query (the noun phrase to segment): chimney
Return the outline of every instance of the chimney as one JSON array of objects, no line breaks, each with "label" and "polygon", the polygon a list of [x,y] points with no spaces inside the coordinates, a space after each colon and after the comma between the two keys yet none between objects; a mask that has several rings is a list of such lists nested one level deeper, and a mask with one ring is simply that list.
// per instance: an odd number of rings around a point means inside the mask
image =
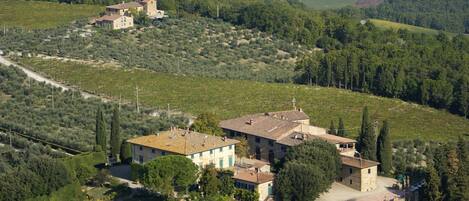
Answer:
[{"label": "chimney", "polygon": [[252,118],[247,122],[247,124],[252,125],[253,125],[254,121]]},{"label": "chimney", "polygon": [[302,108],[300,108],[296,109],[300,112],[303,112]]}]

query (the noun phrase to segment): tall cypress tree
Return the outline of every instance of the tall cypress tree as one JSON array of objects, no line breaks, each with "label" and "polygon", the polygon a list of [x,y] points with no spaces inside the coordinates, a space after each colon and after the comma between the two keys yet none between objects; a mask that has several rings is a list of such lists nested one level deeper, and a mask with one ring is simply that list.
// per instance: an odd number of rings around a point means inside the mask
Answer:
[{"label": "tall cypress tree", "polygon": [[119,111],[118,107],[115,107],[113,113],[113,115],[111,125],[110,147],[111,151],[111,155],[112,157],[117,159],[118,155],[120,151],[121,140],[120,139],[120,124]]},{"label": "tall cypress tree", "polygon": [[422,200],[429,201],[441,201],[441,193],[439,190],[439,184],[440,180],[436,171],[432,164],[428,164],[427,170],[425,178],[425,184],[423,188],[422,189]]},{"label": "tall cypress tree", "polygon": [[377,157],[379,162],[381,163],[379,167],[380,167],[380,171],[386,175],[389,175],[391,170],[392,170],[392,150],[389,127],[388,121],[385,120],[383,123],[383,126],[380,131],[377,142]]},{"label": "tall cypress tree", "polygon": [[376,160],[376,138],[374,133],[372,124],[371,124],[368,112],[368,107],[363,108],[362,123],[358,139],[358,148],[361,155],[364,159],[375,160]]},{"label": "tall cypress tree", "polygon": [[120,156],[119,155],[121,162],[128,164],[130,164],[132,158],[131,149],[131,145],[124,140],[123,140],[121,145]]},{"label": "tall cypress tree", "polygon": [[330,123],[329,134],[331,134],[336,135],[337,133],[334,123],[334,122],[332,119]]},{"label": "tall cypress tree", "polygon": [[96,119],[96,145],[100,146],[101,148],[101,150],[106,151],[106,127],[104,118],[103,113],[101,107],[98,107]]},{"label": "tall cypress tree", "polygon": [[339,122],[337,134],[338,136],[345,137],[346,133],[345,126],[342,118],[339,118]]}]

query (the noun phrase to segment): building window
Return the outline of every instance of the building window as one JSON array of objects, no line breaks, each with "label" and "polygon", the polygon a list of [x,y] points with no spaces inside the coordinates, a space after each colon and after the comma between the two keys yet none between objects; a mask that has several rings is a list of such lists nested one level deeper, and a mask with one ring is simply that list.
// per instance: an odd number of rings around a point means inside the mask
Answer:
[{"label": "building window", "polygon": [[212,155],[214,150],[212,148],[210,151],[211,156]]},{"label": "building window", "polygon": [[256,147],[255,152],[255,156],[257,160],[260,160],[261,158],[261,151],[259,147]]},{"label": "building window", "polygon": [[268,195],[273,195],[273,189],[272,184],[268,184]]},{"label": "building window", "polygon": [[203,156],[203,152],[200,152],[199,155],[199,157],[202,157]]},{"label": "building window", "polygon": [[141,146],[139,146],[139,150],[143,150],[143,147]]},{"label": "building window", "polygon": [[191,159],[194,159],[195,155],[194,157],[194,154],[191,154]]},{"label": "building window", "polygon": [[232,150],[232,146],[234,145],[229,145],[229,150]]},{"label": "building window", "polygon": [[281,148],[282,152],[286,152],[287,148],[285,145],[282,145]]},{"label": "building window", "polygon": [[152,149],[152,153],[154,154],[155,153],[155,149]]},{"label": "building window", "polygon": [[166,155],[166,153],[167,152],[163,151],[161,153],[162,156]]},{"label": "building window", "polygon": [[220,147],[219,150],[221,152],[223,152],[223,147]]},{"label": "building window", "polygon": [[269,162],[273,164],[274,162],[275,156],[274,155],[274,151],[273,150],[269,150]]},{"label": "building window", "polygon": [[224,162],[223,158],[220,158],[219,161],[219,168],[223,168],[224,166]]},{"label": "building window", "polygon": [[371,174],[371,169],[368,169],[368,174]]},{"label": "building window", "polygon": [[350,181],[350,186],[352,183],[352,179],[350,179],[349,183]]},{"label": "building window", "polygon": [[352,168],[349,168],[349,174],[352,174],[353,172]]},{"label": "building window", "polygon": [[273,140],[269,140],[269,144],[270,146],[274,146],[274,141]]},{"label": "building window", "polygon": [[143,163],[143,156],[141,155],[139,155],[139,163]]},{"label": "building window", "polygon": [[229,167],[233,166],[233,156],[229,156],[229,162],[228,160],[229,164]]},{"label": "building window", "polygon": [[260,143],[260,138],[259,137],[255,137],[255,141],[256,143]]}]

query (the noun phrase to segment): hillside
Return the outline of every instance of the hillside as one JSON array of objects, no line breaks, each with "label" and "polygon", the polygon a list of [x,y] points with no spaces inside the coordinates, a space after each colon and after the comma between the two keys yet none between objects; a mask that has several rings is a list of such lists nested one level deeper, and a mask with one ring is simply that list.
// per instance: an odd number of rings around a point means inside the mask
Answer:
[{"label": "hillside", "polygon": [[[439,34],[441,31],[434,29],[422,27],[411,25],[395,22],[385,20],[377,19],[370,19],[368,20],[372,23],[377,27],[381,29],[392,29],[394,30],[405,29],[413,33],[421,33],[435,35]],[[450,36],[455,36],[458,34],[448,32],[444,32]]]},{"label": "hillside", "polygon": [[331,120],[336,120],[340,117],[344,118],[346,126],[350,131],[350,138],[357,135],[362,108],[366,105],[370,107],[372,116],[379,121],[386,119],[390,120],[392,127],[392,134],[394,139],[415,139],[444,141],[457,139],[458,135],[469,135],[469,120],[430,108],[407,103],[399,100],[384,98],[332,88],[311,87],[288,84],[272,84],[249,81],[229,80],[231,81],[185,76],[177,76],[137,69],[133,70],[125,70],[119,67],[102,67],[74,62],[65,62],[54,60],[32,59],[20,59],[21,63],[53,78],[81,88],[90,91],[104,95],[116,97],[120,95],[126,100],[135,101],[135,87],[140,87],[139,96],[140,101],[147,106],[167,108],[168,104],[171,109],[197,114],[207,111],[216,113],[224,119],[250,113],[290,109],[293,97],[297,100],[297,104],[305,110],[311,117],[313,124],[324,127],[328,127]]},{"label": "hillside", "polygon": [[0,0],[0,26],[13,27],[20,27],[30,29],[37,29],[52,28],[61,25],[67,24],[74,20],[98,15],[102,11],[104,10],[102,6],[88,5],[64,4],[60,4],[48,2],[29,1],[17,0]]}]

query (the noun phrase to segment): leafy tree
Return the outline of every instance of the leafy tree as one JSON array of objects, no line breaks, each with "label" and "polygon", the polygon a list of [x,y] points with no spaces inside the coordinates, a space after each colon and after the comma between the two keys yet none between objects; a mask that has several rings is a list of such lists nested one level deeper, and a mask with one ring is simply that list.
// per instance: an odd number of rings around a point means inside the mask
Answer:
[{"label": "leafy tree", "polygon": [[121,142],[120,135],[120,124],[119,111],[118,107],[115,107],[113,113],[111,125],[110,146],[111,151],[111,155],[112,157],[117,159],[118,155],[120,151]]},{"label": "leafy tree", "polygon": [[102,111],[101,107],[98,107],[97,113],[96,116],[96,131],[95,129],[96,135],[96,144],[101,147],[101,150],[106,151],[107,149],[106,128],[104,116]]},{"label": "leafy tree", "polygon": [[232,171],[228,170],[220,170],[218,174],[218,177],[221,183],[220,190],[220,194],[223,195],[227,196],[231,196],[234,194],[235,190],[234,182],[232,178],[232,177],[234,174]]},{"label": "leafy tree", "polygon": [[147,163],[143,167],[143,175],[142,184],[147,188],[155,192],[161,193],[167,196],[173,195],[173,192],[183,193],[187,192],[188,186],[195,184],[198,177],[198,167],[189,159],[183,156],[173,155],[168,155],[166,156],[161,156]]},{"label": "leafy tree", "polygon": [[370,120],[368,112],[368,107],[363,108],[362,121],[360,132],[358,138],[358,148],[361,155],[364,159],[375,160],[376,160],[376,140],[375,135],[373,130],[373,126]]},{"label": "leafy tree", "polygon": [[331,120],[329,130],[329,134],[337,135],[337,129],[336,131],[335,125],[333,120]]},{"label": "leafy tree", "polygon": [[216,115],[212,113],[201,113],[197,118],[191,127],[194,131],[207,134],[219,136],[223,135],[223,131],[221,129],[218,125],[220,121]]},{"label": "leafy tree", "polygon": [[221,181],[218,179],[217,174],[218,174],[216,169],[215,169],[214,165],[209,165],[203,169],[199,182],[200,190],[205,198],[206,197],[207,197],[218,194],[221,187]]},{"label": "leafy tree", "polygon": [[301,163],[295,161],[285,163],[285,167],[276,175],[274,182],[276,196],[279,200],[286,201],[297,201],[314,200],[319,197],[320,194],[328,189],[332,183],[332,182],[326,175],[324,171],[317,166],[309,164]]},{"label": "leafy tree", "polygon": [[236,189],[235,191],[234,198],[235,196],[236,200],[249,201],[258,201],[259,199],[259,195],[257,191],[251,191],[243,189]]},{"label": "leafy tree", "polygon": [[237,140],[241,143],[236,144],[236,147],[235,152],[236,156],[241,158],[244,157],[249,157],[249,146],[248,142],[246,138],[241,136],[237,136],[233,138]]},{"label": "leafy tree", "polygon": [[121,144],[120,155],[120,159],[123,163],[130,164],[132,159],[131,146],[130,144],[125,141],[127,140],[123,140]]},{"label": "leafy tree", "polygon": [[377,144],[377,156],[378,160],[380,163],[380,171],[384,173],[386,175],[390,175],[392,168],[392,148],[390,136],[390,130],[389,126],[388,121],[384,121],[383,126],[378,137]]},{"label": "leafy tree", "polygon": [[441,201],[441,193],[439,187],[439,178],[437,173],[435,169],[431,163],[427,168],[427,172],[425,178],[425,184],[423,188],[422,189],[422,200],[431,201]]},{"label": "leafy tree", "polygon": [[344,123],[342,118],[339,118],[339,123],[337,133],[338,136],[344,137],[346,136],[346,132]]}]

